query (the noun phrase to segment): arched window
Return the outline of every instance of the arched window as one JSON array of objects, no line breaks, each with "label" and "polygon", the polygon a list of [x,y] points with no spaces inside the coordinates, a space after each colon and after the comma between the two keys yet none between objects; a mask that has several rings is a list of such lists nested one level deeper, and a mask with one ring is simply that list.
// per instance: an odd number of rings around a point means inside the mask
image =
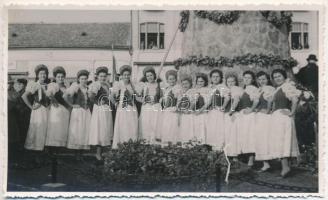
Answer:
[{"label": "arched window", "polygon": [[309,49],[309,36],[308,23],[295,22],[293,23],[292,24],[292,30],[290,34],[290,42],[291,48],[292,50],[296,50]]},{"label": "arched window", "polygon": [[141,23],[140,26],[140,40],[139,47],[141,50],[148,49],[164,49],[165,47],[164,38],[165,34],[164,29],[164,25],[163,23],[153,22],[148,22],[146,23]]}]

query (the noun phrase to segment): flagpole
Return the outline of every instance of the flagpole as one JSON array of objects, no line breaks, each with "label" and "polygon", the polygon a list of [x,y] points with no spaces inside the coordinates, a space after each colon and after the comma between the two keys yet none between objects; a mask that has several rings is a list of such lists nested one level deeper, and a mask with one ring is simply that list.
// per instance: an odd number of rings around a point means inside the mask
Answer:
[{"label": "flagpole", "polygon": [[177,27],[172,39],[171,40],[167,50],[165,53],[160,65],[160,67],[158,71],[158,75],[157,78],[159,77],[161,72],[163,68],[168,55],[170,51],[174,41],[176,37],[177,33],[179,29],[179,26]]},{"label": "flagpole", "polygon": [[116,62],[114,54],[114,46],[113,43],[111,48],[112,58],[112,84],[114,84],[116,77],[117,73],[116,72]]}]

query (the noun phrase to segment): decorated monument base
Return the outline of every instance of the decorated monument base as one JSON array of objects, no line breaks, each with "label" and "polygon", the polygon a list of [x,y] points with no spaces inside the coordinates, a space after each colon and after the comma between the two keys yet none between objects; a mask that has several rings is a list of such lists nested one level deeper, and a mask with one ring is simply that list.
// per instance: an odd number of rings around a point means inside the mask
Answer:
[{"label": "decorated monument base", "polygon": [[174,61],[176,67],[179,71],[180,75],[185,74],[189,74],[193,75],[198,72],[208,72],[212,69],[219,68],[224,72],[231,71],[238,73],[247,70],[251,70],[256,72],[262,70],[270,73],[275,68],[285,68],[291,76],[291,68],[297,65],[297,61],[290,57],[290,53],[288,37],[291,24],[291,15],[289,12],[267,11],[182,11],[181,14],[180,30],[184,32],[184,37],[182,51],[182,57]]}]

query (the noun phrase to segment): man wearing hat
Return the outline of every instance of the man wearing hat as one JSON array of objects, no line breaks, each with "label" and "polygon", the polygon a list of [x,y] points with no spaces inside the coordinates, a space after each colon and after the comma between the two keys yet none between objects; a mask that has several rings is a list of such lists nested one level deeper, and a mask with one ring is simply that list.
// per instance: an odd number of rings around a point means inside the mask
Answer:
[{"label": "man wearing hat", "polygon": [[313,93],[316,98],[318,97],[318,67],[316,63],[318,61],[315,55],[311,54],[310,54],[307,59],[308,63],[307,65],[301,68],[299,67],[295,67],[293,70],[294,73],[296,78],[301,84],[307,88]]}]

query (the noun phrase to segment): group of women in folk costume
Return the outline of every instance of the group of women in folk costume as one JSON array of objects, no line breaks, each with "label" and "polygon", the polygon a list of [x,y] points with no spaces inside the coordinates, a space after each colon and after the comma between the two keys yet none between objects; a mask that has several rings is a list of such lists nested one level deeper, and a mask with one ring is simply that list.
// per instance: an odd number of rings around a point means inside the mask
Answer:
[{"label": "group of women in folk costume", "polygon": [[[262,171],[267,171],[270,167],[268,160],[281,158],[282,166],[281,176],[286,176],[290,170],[288,163],[288,157],[295,157],[299,154],[293,118],[300,93],[288,79],[285,71],[280,69],[273,70],[271,77],[266,73],[261,71],[255,75],[252,71],[243,71],[243,87],[239,87],[238,76],[232,73],[223,74],[219,69],[212,70],[209,74],[197,73],[195,77],[195,87],[190,76],[180,76],[180,84],[177,83],[178,78],[176,70],[168,70],[165,75],[167,86],[163,88],[158,80],[157,75],[152,67],[146,67],[143,72],[143,82],[134,85],[131,81],[132,68],[127,65],[120,67],[120,80],[114,83],[112,89],[107,82],[108,69],[104,66],[96,69],[97,81],[87,85],[89,72],[85,70],[80,70],[77,75],[77,81],[68,88],[64,86],[65,70],[61,67],[56,67],[53,71],[55,82],[48,83],[48,70],[46,66],[40,65],[35,68],[37,80],[29,83],[23,96],[24,101],[32,110],[30,124],[25,145],[26,149],[41,150],[46,146],[61,146],[78,150],[89,149],[91,145],[97,147],[96,159],[101,160],[102,146],[111,146],[116,149],[119,144],[131,140],[145,140],[146,143],[167,145],[179,142],[184,143],[195,141],[201,144],[209,144],[215,151],[224,149],[227,155],[237,162],[237,155],[245,154],[249,155],[248,165],[252,166],[255,160],[263,161]],[[142,103],[141,111],[139,118],[136,104],[136,100]],[[114,104],[116,108],[116,116],[114,121],[111,108]],[[29,96],[33,98],[33,103],[29,103]],[[275,83],[276,88],[272,86],[271,81]]]}]

